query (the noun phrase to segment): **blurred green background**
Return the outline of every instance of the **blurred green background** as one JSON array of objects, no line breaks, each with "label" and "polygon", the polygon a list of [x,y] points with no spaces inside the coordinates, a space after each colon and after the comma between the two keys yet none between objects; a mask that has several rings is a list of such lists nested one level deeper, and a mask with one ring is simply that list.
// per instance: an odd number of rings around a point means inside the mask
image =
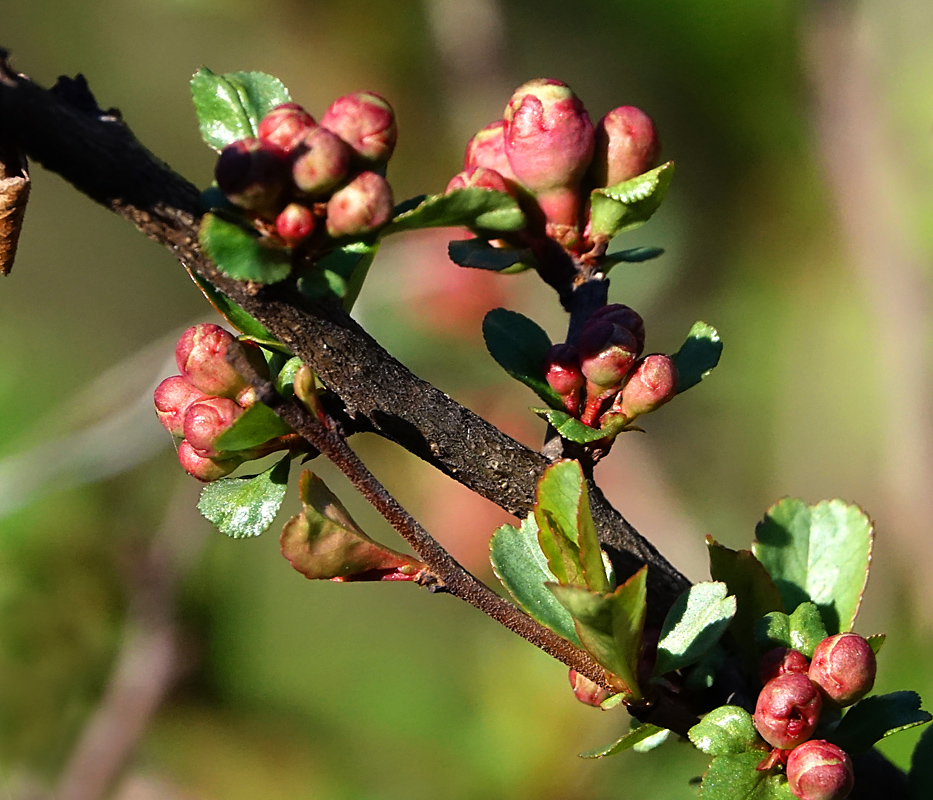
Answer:
[{"label": "blurred green background", "polygon": [[[366,87],[387,95],[397,110],[402,135],[389,174],[398,198],[444,189],[474,131],[498,117],[513,87],[534,76],[559,77],[572,85],[596,119],[617,104],[637,104],[653,115],[678,174],[662,211],[625,242],[666,247],[659,261],[617,269],[611,299],[634,305],[647,320],[649,350],[674,351],[695,318],[715,324],[726,343],[722,363],[712,377],[620,442],[600,469],[604,490],[627,517],[693,579],[705,578],[702,535],[745,547],[766,507],[783,495],[856,500],[878,521],[875,568],[858,630],[888,633],[878,690],[933,689],[931,622],[933,479],[931,284],[933,186],[933,5],[923,0],[857,2],[556,0],[345,0],[330,3],[295,0],[9,0],[2,6],[3,40],[18,68],[47,86],[60,74],[85,73],[102,107],[118,106],[141,141],[195,184],[210,182],[213,156],[199,139],[186,83],[195,69],[271,71],[316,115],[338,94]],[[567,686],[565,669],[461,603],[402,585],[311,584],[292,571],[278,553],[275,529],[255,541],[229,541],[197,516],[195,482],[183,475],[151,408],[151,388],[173,369],[170,352],[181,329],[212,314],[177,263],[121,221],[34,165],[32,196],[15,269],[0,287],[0,796],[80,800],[119,763],[108,797],[139,800],[346,798],[690,798],[704,761],[685,744],[591,763],[575,754],[614,739],[628,726],[623,712],[601,713],[576,703]],[[501,304],[534,317],[558,338],[564,323],[554,298],[529,275],[506,278],[466,273],[446,262],[443,233],[398,237],[381,254],[357,311],[364,324],[411,368],[533,447],[543,434],[527,390],[507,379],[484,353],[479,327],[484,311]],[[486,542],[505,515],[383,442],[357,438],[355,446],[401,500],[469,567],[487,579]],[[373,536],[393,536],[325,465],[319,469]],[[884,748],[905,766],[914,736],[905,733]],[[282,518],[298,508],[290,494]]]}]

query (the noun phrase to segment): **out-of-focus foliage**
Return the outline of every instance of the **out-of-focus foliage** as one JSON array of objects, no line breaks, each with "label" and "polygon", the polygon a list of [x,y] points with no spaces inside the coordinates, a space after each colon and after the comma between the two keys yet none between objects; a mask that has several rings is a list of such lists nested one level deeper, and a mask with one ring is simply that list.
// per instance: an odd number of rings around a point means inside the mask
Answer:
[{"label": "out-of-focus foliage", "polygon": [[[209,184],[213,158],[199,138],[187,81],[202,64],[216,71],[259,70],[279,76],[302,105],[319,114],[339,94],[367,87],[385,95],[399,112],[400,142],[389,173],[398,198],[440,191],[461,167],[463,147],[473,131],[500,115],[511,89],[528,78],[553,75],[570,83],[595,117],[620,104],[638,104],[653,116],[677,173],[662,211],[615,247],[662,246],[666,255],[643,264],[619,264],[613,271],[611,300],[634,306],[647,320],[648,350],[671,352],[695,318],[713,323],[726,343],[721,364],[696,390],[646,424],[648,435],[626,434],[599,469],[604,490],[640,530],[695,580],[705,578],[702,534],[743,547],[764,510],[783,494],[857,501],[876,518],[878,577],[902,569],[899,595],[870,592],[859,626],[889,633],[879,693],[908,685],[929,696],[929,518],[912,486],[928,474],[933,58],[926,38],[933,10],[921,0],[851,3],[852,16],[829,28],[818,12],[831,4],[586,0],[46,0],[4,8],[3,45],[36,81],[83,72],[104,108],[117,104],[141,140],[198,185]],[[400,798],[441,788],[449,798],[690,798],[703,761],[689,746],[667,745],[656,753],[582,762],[574,754],[620,736],[628,722],[577,704],[566,683],[566,670],[452,599],[409,586],[310,584],[289,568],[272,532],[250,542],[214,533],[183,582],[180,621],[186,674],[147,731],[126,778],[161,785],[165,798]],[[0,782],[53,780],[100,695],[124,632],[129,564],[160,527],[183,481],[168,439],[146,407],[157,378],[169,374],[172,335],[209,309],[176,262],[60,180],[33,168],[34,187],[14,274],[0,282]],[[443,233],[402,234],[385,243],[356,308],[371,332],[418,373],[533,446],[544,424],[527,411],[534,394],[509,379],[484,352],[480,322],[490,307],[511,307],[542,324],[557,342],[565,323],[550,292],[531,273],[511,277],[453,267]],[[487,537],[509,518],[384,442],[354,442],[387,485],[462,561],[489,578]],[[867,67],[875,107],[861,110],[882,132],[868,163],[885,178],[888,211],[865,221],[838,199],[851,197],[829,177],[851,152],[824,153],[840,109],[827,104],[825,76],[844,74],[826,34],[839,33]],[[396,544],[346,485],[321,472],[366,531]],[[887,253],[866,261],[864,231],[883,217]],[[180,527],[205,535],[192,495]],[[828,97],[842,101],[857,82],[840,81]],[[890,746],[904,765],[913,736]],[[280,521],[298,510],[291,492]],[[859,126],[847,124],[848,140],[858,145]]]}]

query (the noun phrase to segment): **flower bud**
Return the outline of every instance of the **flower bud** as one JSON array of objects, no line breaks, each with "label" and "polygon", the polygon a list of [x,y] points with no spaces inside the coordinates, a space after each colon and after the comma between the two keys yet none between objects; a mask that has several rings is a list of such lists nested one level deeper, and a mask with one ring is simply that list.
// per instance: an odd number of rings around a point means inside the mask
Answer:
[{"label": "flower bud", "polygon": [[790,749],[807,740],[812,734],[817,724],[822,708],[822,701],[819,690],[804,674],[786,674],[774,678],[766,684],[759,695],[754,716],[755,725],[760,734],[769,744],[780,749]]},{"label": "flower bud", "polygon": [[669,356],[661,354],[652,354],[639,361],[621,390],[620,409],[627,419],[632,420],[641,415],[652,412],[672,399],[677,394],[677,372],[673,361]]},{"label": "flower bud", "polygon": [[286,206],[276,218],[276,232],[289,246],[293,247],[312,234],[316,226],[316,219],[312,210],[303,204],[293,202]]},{"label": "flower bud", "polygon": [[648,171],[655,163],[660,153],[660,144],[655,127],[650,117],[638,108],[631,106],[623,106],[610,111],[596,124],[594,156],[589,171],[593,184],[599,187],[612,186]]},{"label": "flower bud", "polygon": [[272,109],[260,122],[258,126],[258,138],[267,145],[277,148],[285,154],[291,153],[299,144],[305,133],[317,125],[314,119],[303,107],[296,103],[284,103]]},{"label": "flower bud", "polygon": [[810,740],[796,747],[789,755],[786,769],[789,787],[793,795],[800,800],[844,800],[850,793],[854,785],[854,774],[850,758],[840,747],[823,740]]},{"label": "flower bud", "polygon": [[585,383],[585,379],[580,367],[578,350],[575,346],[567,344],[554,344],[546,353],[544,363],[545,374],[548,385],[564,400],[566,410],[575,417],[579,409],[580,398],[579,393]]},{"label": "flower bud", "polygon": [[259,139],[247,138],[232,143],[223,149],[215,166],[215,177],[219,188],[233,204],[241,208],[263,214],[270,214],[279,203],[288,182],[287,166],[278,150],[264,144]]},{"label": "flower bud", "polygon": [[240,375],[228,361],[229,348],[243,348],[234,336],[219,326],[211,323],[203,323],[187,329],[178,342],[175,353],[178,367],[183,377],[198,389],[208,395],[232,398],[248,386],[248,382]]},{"label": "flower bud", "polygon": [[292,178],[297,189],[311,197],[323,198],[346,178],[350,168],[351,150],[341,138],[326,128],[316,127],[305,132],[294,152],[295,159],[292,166]]},{"label": "flower bud", "polygon": [[157,387],[154,392],[154,401],[159,421],[173,436],[183,436],[184,420],[184,414],[192,403],[207,399],[208,396],[191,384],[187,379],[180,375],[176,375],[165,379]]},{"label": "flower bud", "polygon": [[187,441],[182,441],[178,448],[178,459],[182,466],[190,475],[203,482],[211,482],[223,477],[234,471],[243,461],[242,457],[237,456],[227,459],[213,459],[199,455]]},{"label": "flower bud", "polygon": [[585,704],[597,707],[610,696],[610,692],[597,684],[585,676],[578,673],[575,669],[570,668],[568,677],[575,696],[579,701]]},{"label": "flower bud", "polygon": [[513,94],[504,113],[505,151],[512,169],[518,180],[535,194],[560,187],[569,188],[578,185],[592,159],[594,144],[594,130],[583,104],[566,84],[552,79],[535,79],[520,86]]},{"label": "flower bud", "polygon": [[191,404],[185,413],[183,430],[185,439],[198,455],[210,458],[217,458],[222,454],[215,446],[216,439],[228,430],[244,411],[237,403],[230,399],[221,397],[213,397]]},{"label": "flower bud", "polygon": [[468,170],[474,167],[483,167],[496,171],[507,180],[515,181],[516,179],[505,153],[504,120],[498,120],[481,129],[467,144],[464,162],[464,169]]},{"label": "flower bud", "polygon": [[631,331],[605,320],[598,320],[586,324],[578,342],[581,370],[588,383],[588,394],[593,395],[595,388],[599,395],[620,388],[624,379],[631,369],[640,352],[637,340]]},{"label": "flower bud", "polygon": [[843,707],[851,705],[868,693],[873,686],[876,672],[876,659],[874,653],[866,640],[857,634],[849,632],[831,636],[825,639],[815,648],[809,671],[809,677],[823,692],[826,696],[836,704]]},{"label": "flower bud", "polygon": [[446,188],[445,193],[449,193],[453,190],[467,188],[480,188],[512,194],[513,190],[508,185],[502,175],[496,171],[485,167],[472,167],[459,173],[452,178]]},{"label": "flower bud", "polygon": [[385,164],[389,159],[395,147],[397,136],[397,126],[393,109],[385,99],[376,93],[360,91],[343,96],[334,101],[325,113],[321,121],[322,126],[336,134],[352,148],[362,160],[371,165]]},{"label": "flower bud", "polygon": [[638,313],[628,306],[621,304],[609,304],[599,308],[591,314],[587,321],[587,325],[598,320],[604,320],[627,329],[632,332],[638,342],[639,352],[644,348],[645,338],[645,331],[643,319]]},{"label": "flower bud", "polygon": [[393,202],[391,188],[385,178],[376,173],[367,171],[359,174],[346,186],[333,194],[327,204],[327,232],[334,238],[345,236],[359,236],[376,230],[392,218]]},{"label": "flower bud", "polygon": [[766,684],[771,680],[781,675],[788,674],[807,674],[809,667],[809,660],[799,651],[784,647],[778,647],[769,651],[762,657],[759,674],[762,684]]}]

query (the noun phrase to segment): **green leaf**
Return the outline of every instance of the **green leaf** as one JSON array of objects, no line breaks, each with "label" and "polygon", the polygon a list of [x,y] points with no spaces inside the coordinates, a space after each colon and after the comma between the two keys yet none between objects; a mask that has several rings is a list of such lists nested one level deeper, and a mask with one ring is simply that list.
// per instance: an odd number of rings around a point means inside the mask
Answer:
[{"label": "green leaf", "polygon": [[605,593],[614,588],[609,584],[600,546],[591,514],[586,483],[580,464],[574,460],[564,460],[548,467],[538,482],[534,514],[538,530],[538,539],[552,574],[560,584],[584,585],[595,592]]},{"label": "green leaf", "polygon": [[225,478],[207,484],[202,491],[198,505],[199,511],[223,533],[233,538],[243,538],[261,535],[272,523],[285,496],[290,465],[290,457],[286,456],[269,469],[251,478]]},{"label": "green leaf", "polygon": [[292,270],[290,251],[265,243],[255,231],[248,230],[241,225],[222,218],[215,214],[209,213],[203,216],[199,232],[199,241],[206,253],[221,272],[232,278],[262,284],[274,283],[286,279]]},{"label": "green leaf", "polygon": [[685,688],[691,692],[699,692],[713,687],[716,677],[729,658],[721,644],[715,644],[702,658],[696,665],[691,668],[684,683]]},{"label": "green leaf", "polygon": [[209,146],[218,151],[235,141],[256,136],[259,122],[273,107],[290,101],[289,93],[281,81],[270,75],[258,72],[238,72],[218,75],[206,68],[201,68],[195,73],[190,82],[193,99],[202,137]]},{"label": "green leaf", "polygon": [[279,347],[285,349],[265,327],[251,315],[216,289],[212,285],[193,270],[188,268],[189,274],[198,287],[213,306],[230,324],[242,333],[256,340],[277,343]]},{"label": "green leaf", "polygon": [[647,568],[645,566],[611,594],[602,595],[581,587],[548,584],[549,588],[574,619],[577,632],[585,648],[597,662],[620,680],[625,687],[625,692],[631,699],[640,700],[642,695],[637,680],[637,667],[643,644],[643,632],[646,609],[646,580]]},{"label": "green leaf", "polygon": [[793,648],[790,632],[790,617],[782,612],[771,612],[756,622],[754,635],[757,646],[762,654],[772,649],[779,647]]},{"label": "green leaf", "polygon": [[278,393],[286,397],[291,397],[295,396],[294,383],[298,370],[304,365],[300,357],[295,356],[289,359],[277,372],[275,379],[275,388]]},{"label": "green leaf", "polygon": [[280,540],[282,553],[295,569],[309,579],[322,579],[338,581],[369,580],[394,580],[413,579],[425,569],[425,565],[412,557],[395,551],[376,542],[362,532],[345,508],[320,479],[307,469],[301,476],[299,489],[303,507],[302,513],[291,518],[284,528]]},{"label": "green leaf", "polygon": [[476,238],[464,240],[455,240],[448,243],[448,253],[451,260],[456,264],[463,267],[475,268],[499,272],[515,272],[522,268],[529,268],[533,262],[533,257],[529,249],[515,248],[494,247],[486,240]]},{"label": "green leaf", "polygon": [[603,271],[607,271],[613,266],[620,263],[639,263],[657,258],[665,252],[663,248],[655,247],[637,247],[613,253],[609,253],[599,258],[597,262],[599,266]]},{"label": "green leaf", "polygon": [[758,733],[752,715],[738,706],[726,705],[717,708],[710,712],[696,725],[688,731],[688,738],[700,750],[708,755],[715,756],[743,753],[751,749],[756,749],[759,760],[765,756],[761,751],[767,747]]},{"label": "green leaf", "polygon": [[735,595],[737,608],[730,627],[748,665],[757,668],[758,654],[754,644],[755,623],[763,616],[772,611],[785,611],[780,593],[765,569],[749,550],[732,550],[718,543],[708,535],[706,540],[710,559],[710,575],[713,580],[725,582],[730,594]]},{"label": "green leaf", "polygon": [[533,412],[547,421],[558,433],[564,439],[582,444],[600,440],[607,438],[607,432],[600,429],[593,428],[587,425],[563,411],[550,408],[531,408]]},{"label": "green leaf", "polygon": [[886,634],[875,634],[865,638],[876,657],[880,652],[886,640]]},{"label": "green leaf", "polygon": [[696,385],[716,367],[720,359],[723,346],[717,331],[711,326],[699,320],[692,326],[684,343],[675,355],[671,356],[677,371],[677,392],[681,393]]},{"label": "green leaf", "polygon": [[218,437],[215,443],[216,449],[221,452],[233,452],[251,449],[265,443],[271,439],[293,432],[292,428],[265,404],[258,402],[247,408],[231,427]]},{"label": "green leaf", "polygon": [[663,728],[648,738],[634,744],[632,748],[636,753],[645,753],[657,748],[666,742],[672,734],[671,730]]},{"label": "green leaf", "polygon": [[787,498],[775,504],[757,526],[753,552],[766,568],[780,590],[786,608],[796,608],[801,602],[812,601],[818,606],[829,635],[851,630],[859,607],[868,575],[873,535],[871,520],[860,508],[840,500],[823,501],[812,507],[800,499]]},{"label": "green leaf", "polygon": [[550,405],[563,406],[561,399],[547,383],[545,376],[544,359],[552,343],[545,331],[534,322],[520,313],[497,307],[486,314],[482,325],[484,339],[489,352],[497,363],[511,376],[530,388]]},{"label": "green leaf", "polygon": [[757,771],[756,767],[766,755],[760,751],[749,750],[743,753],[716,756],[703,778],[700,790],[700,800],[794,800],[783,774],[776,775],[769,771]]},{"label": "green leaf", "polygon": [[933,726],[923,732],[912,754],[911,765],[908,777],[909,783],[909,794],[910,800],[929,800],[933,795]]},{"label": "green leaf", "polygon": [[593,749],[579,754],[579,758],[594,759],[617,754],[630,749],[654,736],[667,731],[663,728],[647,723],[635,728],[610,745]]},{"label": "green leaf", "polygon": [[726,584],[719,582],[701,582],[694,585],[680,596],[671,608],[663,624],[658,645],[658,655],[654,675],[662,675],[696,663],[716,643],[728,627],[736,611],[736,598],[728,595]]},{"label": "green leaf", "polygon": [[814,603],[806,602],[799,605],[789,616],[789,630],[792,647],[810,659],[817,645],[828,636],[818,607]]},{"label": "green leaf", "polygon": [[394,217],[379,233],[380,237],[415,229],[438,227],[465,227],[493,231],[514,231],[525,227],[525,218],[515,199],[506,193],[473,187],[455,190],[449,193],[427,196],[414,208],[404,204],[396,210]]},{"label": "green leaf", "polygon": [[835,730],[827,738],[849,753],[858,753],[867,752],[881,739],[904,730],[930,722],[933,716],[921,708],[921,697],[914,691],[899,691],[893,693],[868,697],[850,707]]},{"label": "green leaf", "polygon": [[573,620],[569,613],[543,584],[556,580],[547,565],[547,560],[538,542],[538,529],[533,517],[530,513],[519,530],[509,525],[503,525],[493,535],[490,544],[492,566],[497,576],[521,608],[538,622],[578,646],[582,646],[575,630]]},{"label": "green leaf", "polygon": [[350,311],[359,295],[370,267],[379,249],[379,243],[356,241],[330,251],[322,257],[313,265],[306,269],[298,281],[298,288],[305,296],[315,299],[334,297],[340,299],[345,310]]},{"label": "green leaf", "polygon": [[622,232],[636,228],[645,223],[655,212],[663,199],[672,178],[674,169],[674,162],[668,162],[655,169],[611,187],[595,189],[590,196],[591,209],[590,218],[590,227],[593,234],[611,239]]}]

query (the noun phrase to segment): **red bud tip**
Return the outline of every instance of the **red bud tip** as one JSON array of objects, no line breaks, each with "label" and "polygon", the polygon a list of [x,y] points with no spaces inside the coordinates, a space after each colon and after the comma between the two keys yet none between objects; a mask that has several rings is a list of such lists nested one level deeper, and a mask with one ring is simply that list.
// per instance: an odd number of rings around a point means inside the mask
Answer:
[{"label": "red bud tip", "polygon": [[588,395],[603,395],[610,390],[620,388],[624,379],[631,369],[639,354],[638,342],[631,331],[613,324],[605,320],[586,324],[579,340],[580,362],[581,370],[588,382]]},{"label": "red bud tip", "polygon": [[228,363],[227,356],[230,349],[243,347],[233,335],[219,326],[207,322],[189,328],[180,338],[176,348],[176,361],[181,374],[195,387],[208,395],[233,398],[248,385],[247,381],[237,373],[232,365]]},{"label": "red bud tip", "polygon": [[183,440],[178,446],[178,459],[182,466],[190,475],[203,482],[211,482],[224,477],[235,470],[242,462],[242,458],[236,457],[222,460],[209,458],[199,455],[189,443]]},{"label": "red bud tip", "polygon": [[260,122],[258,126],[258,138],[266,145],[277,148],[284,153],[291,153],[299,144],[305,133],[317,125],[314,119],[303,107],[296,103],[286,103],[273,108]]},{"label": "red bud tip", "polygon": [[822,702],[819,690],[804,674],[784,674],[773,679],[766,684],[759,695],[754,716],[755,725],[760,734],[769,744],[780,749],[790,749],[807,740],[812,734],[817,724],[822,708]]},{"label": "red bud tip", "polygon": [[276,232],[289,246],[294,247],[313,233],[316,226],[316,219],[312,210],[303,204],[297,203],[289,203],[276,219]]},{"label": "red bud tip", "polygon": [[595,131],[595,146],[593,159],[589,172],[593,184],[600,187],[611,186],[646,172],[655,164],[660,153],[660,144],[655,127],[650,117],[638,108],[631,106],[622,106],[611,111],[598,122]]},{"label": "red bud tip", "polygon": [[479,188],[513,194],[514,190],[509,186],[501,174],[494,170],[483,167],[472,167],[457,174],[451,179],[445,191],[445,194],[457,189],[470,188]]},{"label": "red bud tip", "polygon": [[346,178],[350,168],[351,151],[347,144],[338,136],[324,127],[315,127],[305,132],[294,154],[295,158],[292,168],[292,178],[297,189],[310,197],[323,198]]},{"label": "red bud tip", "polygon": [[787,771],[788,785],[793,795],[800,800],[843,800],[848,797],[854,786],[854,773],[850,758],[840,747],[823,740],[811,740],[800,745],[791,752],[787,761]]},{"label": "red bud tip", "polygon": [[504,120],[498,120],[481,129],[470,141],[467,145],[464,162],[464,169],[468,170],[474,167],[483,167],[496,171],[507,180],[515,181],[516,179],[506,155],[504,132],[505,124]]},{"label": "red bud tip", "polygon": [[771,680],[781,675],[788,674],[806,674],[810,664],[809,660],[800,652],[786,647],[778,647],[769,651],[762,657],[759,674],[762,684],[766,684]]},{"label": "red bud tip", "polygon": [[610,692],[597,684],[585,676],[578,673],[575,669],[571,668],[568,675],[570,684],[573,690],[575,697],[582,703],[596,707],[600,707],[602,702],[611,697]]},{"label": "red bud tip", "polygon": [[327,204],[327,230],[330,236],[336,238],[344,236],[360,236],[374,231],[389,221],[392,215],[393,203],[391,188],[385,178],[375,172],[363,172],[354,178],[349,184],[333,194]]},{"label": "red bud tip", "polygon": [[334,101],[324,114],[320,125],[334,133],[349,145],[364,162],[374,165],[386,164],[394,150],[397,138],[397,126],[393,109],[384,98],[373,92],[356,92],[341,97]]},{"label": "red bud tip", "polygon": [[652,354],[639,361],[622,389],[620,401],[620,409],[627,419],[632,420],[639,416],[653,411],[670,401],[677,394],[677,374],[675,365],[670,357],[662,354]]},{"label": "red bud tip", "polygon": [[849,632],[835,635],[823,640],[815,649],[809,671],[809,677],[834,704],[844,707],[851,705],[867,694],[873,686],[876,672],[876,658],[867,641],[857,634]]},{"label": "red bud tip", "polygon": [[184,422],[184,415],[190,405],[201,400],[207,399],[207,395],[192,385],[187,379],[180,375],[165,378],[154,391],[154,401],[159,421],[173,436],[183,436]]},{"label": "red bud tip", "polygon": [[183,430],[185,439],[198,455],[210,458],[218,458],[222,453],[215,448],[216,439],[228,430],[243,412],[243,408],[231,399],[220,397],[213,397],[191,404],[185,413]]}]

